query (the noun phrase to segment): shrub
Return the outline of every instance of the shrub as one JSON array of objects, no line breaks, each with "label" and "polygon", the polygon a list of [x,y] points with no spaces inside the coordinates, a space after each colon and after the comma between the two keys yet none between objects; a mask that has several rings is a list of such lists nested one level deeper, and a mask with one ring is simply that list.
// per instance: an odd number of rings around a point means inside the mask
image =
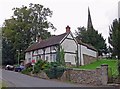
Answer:
[{"label": "shrub", "polygon": [[65,68],[60,66],[59,66],[56,68],[57,72],[56,71],[57,78],[60,78],[63,74],[65,70]]},{"label": "shrub", "polygon": [[33,67],[32,66],[32,64],[31,63],[27,63],[25,66],[25,68]]},{"label": "shrub", "polygon": [[64,72],[65,68],[60,66],[53,66],[49,69],[45,69],[44,71],[50,79],[56,79],[60,77],[61,77]]},{"label": "shrub", "polygon": [[57,62],[52,62],[50,63],[51,67],[53,67],[59,66],[61,65]]},{"label": "shrub", "polygon": [[26,74],[28,74],[33,70],[32,67],[28,67],[30,68],[27,68],[21,71],[21,73]]},{"label": "shrub", "polygon": [[47,63],[42,66],[43,71],[44,69],[48,69],[52,67],[51,66],[50,63]]},{"label": "shrub", "polygon": [[40,68],[38,65],[34,65],[34,68],[33,73],[39,73],[41,69]]},{"label": "shrub", "polygon": [[[61,77],[64,72],[64,70],[65,68],[58,63],[57,62],[53,62],[49,63],[45,61],[41,60],[38,60],[36,64],[35,62],[34,69],[33,73],[37,74],[37,73],[41,72],[42,69],[47,75],[50,79],[56,79],[60,77]],[[26,65],[26,69],[22,71],[23,72],[21,73],[28,74],[33,70],[30,63]]]},{"label": "shrub", "polygon": [[34,69],[33,73],[38,73],[42,70],[46,68],[50,68],[50,67],[49,63],[40,59],[41,60],[36,61],[38,62],[36,64],[35,62]]},{"label": "shrub", "polygon": [[47,64],[46,63],[46,61],[44,61],[40,59],[40,60],[37,61],[37,63],[35,63],[35,67],[39,67],[40,70],[43,70],[43,65]]},{"label": "shrub", "polygon": [[50,69],[44,69],[44,71],[50,79],[53,79],[54,77],[53,71]]}]

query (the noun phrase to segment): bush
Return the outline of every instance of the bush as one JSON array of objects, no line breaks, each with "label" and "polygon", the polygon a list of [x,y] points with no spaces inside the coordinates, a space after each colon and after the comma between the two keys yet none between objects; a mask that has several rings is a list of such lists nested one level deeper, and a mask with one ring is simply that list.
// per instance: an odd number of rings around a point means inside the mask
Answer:
[{"label": "bush", "polygon": [[25,66],[25,68],[33,67],[32,66],[32,64],[31,63],[27,63]]},{"label": "bush", "polygon": [[47,63],[43,65],[42,67],[43,71],[45,69],[50,69],[51,67],[50,63]]},{"label": "bush", "polygon": [[50,79],[57,79],[62,76],[62,75],[64,72],[65,68],[60,66],[53,66],[49,69],[46,69],[44,70],[47,75]]},{"label": "bush", "polygon": [[34,69],[33,73],[39,73],[41,69],[38,65],[34,65]]},{"label": "bush", "polygon": [[40,70],[43,70],[43,67],[47,62],[40,59],[40,60],[37,61],[37,63],[35,63],[35,67],[39,67]]},{"label": "bush", "polygon": [[63,74],[65,70],[65,68],[60,66],[59,66],[56,68],[57,72],[56,71],[57,78],[60,78]]},{"label": "bush", "polygon": [[52,62],[50,63],[51,67],[53,67],[59,66],[61,65],[57,62]]},{"label": "bush", "polygon": [[27,68],[21,71],[21,73],[26,74],[28,74],[33,70],[32,67],[28,67],[30,68]]},{"label": "bush", "polygon": [[[42,69],[47,75],[50,79],[56,79],[60,77],[61,77],[64,72],[65,68],[62,66],[60,66],[60,64],[56,62],[53,62],[49,63],[45,61],[41,60],[38,60],[36,64],[35,62],[34,69],[33,73],[37,74],[37,73],[41,72]],[[26,65],[26,69],[22,71],[23,72],[21,73],[28,74],[33,70],[30,63]]]},{"label": "bush", "polygon": [[36,64],[35,62],[34,69],[33,73],[38,73],[42,70],[50,68],[50,64],[47,62],[40,59],[41,60],[36,61],[38,62]]}]

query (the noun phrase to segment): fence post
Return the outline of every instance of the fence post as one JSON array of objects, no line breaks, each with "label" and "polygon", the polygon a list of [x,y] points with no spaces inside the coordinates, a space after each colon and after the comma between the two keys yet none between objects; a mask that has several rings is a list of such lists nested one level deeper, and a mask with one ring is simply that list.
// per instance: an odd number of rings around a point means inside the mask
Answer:
[{"label": "fence post", "polygon": [[101,75],[102,81],[102,85],[106,85],[108,82],[108,65],[104,64],[102,64],[101,67]]}]

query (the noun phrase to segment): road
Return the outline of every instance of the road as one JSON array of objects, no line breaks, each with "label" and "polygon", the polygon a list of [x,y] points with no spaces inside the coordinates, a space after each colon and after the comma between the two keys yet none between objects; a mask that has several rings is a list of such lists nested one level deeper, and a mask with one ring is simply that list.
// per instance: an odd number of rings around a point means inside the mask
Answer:
[{"label": "road", "polygon": [[[8,86],[11,87],[86,87],[86,85],[78,84],[74,84],[62,82],[53,80],[47,80],[34,77],[33,77],[26,75],[16,72],[4,70],[2,70],[2,77],[4,81],[6,81]],[[88,86],[87,84],[87,87],[91,87],[93,86]],[[107,88],[110,89],[114,89],[112,88]],[[107,89],[106,87],[105,89]]]},{"label": "road", "polygon": [[42,79],[33,77],[26,75],[16,72],[4,70],[2,72],[2,78],[6,81],[8,81],[6,82],[10,85],[8,86],[15,87],[79,87],[80,85],[66,83],[57,81],[49,80]]}]

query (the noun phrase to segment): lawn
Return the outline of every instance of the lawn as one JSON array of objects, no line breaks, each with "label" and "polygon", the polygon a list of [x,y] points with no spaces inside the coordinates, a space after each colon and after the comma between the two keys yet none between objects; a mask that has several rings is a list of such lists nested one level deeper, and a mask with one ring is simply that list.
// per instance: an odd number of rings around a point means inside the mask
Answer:
[{"label": "lawn", "polygon": [[113,74],[111,75],[116,76],[118,74],[117,67],[117,60],[107,59],[102,59],[98,60],[90,64],[83,66],[78,67],[81,69],[92,69],[90,70],[95,69],[98,67],[100,67],[100,65],[105,64],[107,64],[109,69],[109,74]]}]

